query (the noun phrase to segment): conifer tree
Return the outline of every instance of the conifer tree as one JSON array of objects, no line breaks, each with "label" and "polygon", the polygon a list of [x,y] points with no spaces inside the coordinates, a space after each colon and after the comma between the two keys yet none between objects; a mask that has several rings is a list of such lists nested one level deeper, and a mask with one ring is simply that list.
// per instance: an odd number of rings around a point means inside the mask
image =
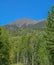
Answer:
[{"label": "conifer tree", "polygon": [[52,64],[53,65],[54,65],[54,6],[52,6],[52,8],[50,12],[48,12],[48,17],[46,27],[46,36],[47,48],[49,50],[51,57],[50,61]]}]

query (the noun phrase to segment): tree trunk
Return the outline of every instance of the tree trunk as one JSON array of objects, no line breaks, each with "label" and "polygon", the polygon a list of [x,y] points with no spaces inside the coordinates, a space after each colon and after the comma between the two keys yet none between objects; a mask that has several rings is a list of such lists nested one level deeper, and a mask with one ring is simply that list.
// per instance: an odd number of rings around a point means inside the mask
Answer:
[{"label": "tree trunk", "polygon": [[24,55],[24,65],[28,65],[28,57],[27,53],[25,57]]},{"label": "tree trunk", "polygon": [[34,65],[34,53],[32,51],[32,65]]},{"label": "tree trunk", "polygon": [[17,65],[18,65],[19,61],[19,53],[17,51]]}]

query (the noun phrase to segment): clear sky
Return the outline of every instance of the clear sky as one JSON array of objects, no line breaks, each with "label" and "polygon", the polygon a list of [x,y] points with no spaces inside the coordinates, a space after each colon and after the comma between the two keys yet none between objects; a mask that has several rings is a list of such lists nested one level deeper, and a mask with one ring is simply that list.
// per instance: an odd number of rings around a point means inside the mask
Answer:
[{"label": "clear sky", "polygon": [[49,10],[50,10],[52,5],[54,4],[54,0],[0,0],[0,25],[6,24],[17,20],[23,18],[29,18],[34,20],[38,20],[47,18],[47,14]]}]

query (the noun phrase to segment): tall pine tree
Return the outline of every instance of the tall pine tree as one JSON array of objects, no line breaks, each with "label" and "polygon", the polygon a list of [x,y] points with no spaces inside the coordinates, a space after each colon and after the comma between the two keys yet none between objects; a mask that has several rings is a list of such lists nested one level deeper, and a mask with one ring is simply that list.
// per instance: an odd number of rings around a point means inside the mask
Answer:
[{"label": "tall pine tree", "polygon": [[46,27],[46,36],[47,48],[49,50],[51,57],[50,61],[52,64],[53,65],[54,65],[54,6],[52,6],[52,10],[49,12],[48,13],[48,17]]}]

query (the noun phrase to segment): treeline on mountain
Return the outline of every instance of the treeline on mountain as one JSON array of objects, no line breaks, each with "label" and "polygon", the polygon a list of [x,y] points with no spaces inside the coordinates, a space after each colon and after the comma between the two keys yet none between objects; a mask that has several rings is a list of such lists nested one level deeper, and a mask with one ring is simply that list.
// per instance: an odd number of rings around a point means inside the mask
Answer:
[{"label": "treeline on mountain", "polygon": [[17,34],[16,33],[14,37],[7,29],[4,28],[6,27],[0,27],[0,65],[11,65],[17,63],[22,63],[24,65],[54,65],[54,7],[53,5],[51,11],[48,12],[48,16],[46,24],[45,30],[41,31],[41,32],[37,30],[33,29],[30,29],[32,30],[28,32],[28,30],[25,31],[25,29],[17,31],[15,31]]}]

